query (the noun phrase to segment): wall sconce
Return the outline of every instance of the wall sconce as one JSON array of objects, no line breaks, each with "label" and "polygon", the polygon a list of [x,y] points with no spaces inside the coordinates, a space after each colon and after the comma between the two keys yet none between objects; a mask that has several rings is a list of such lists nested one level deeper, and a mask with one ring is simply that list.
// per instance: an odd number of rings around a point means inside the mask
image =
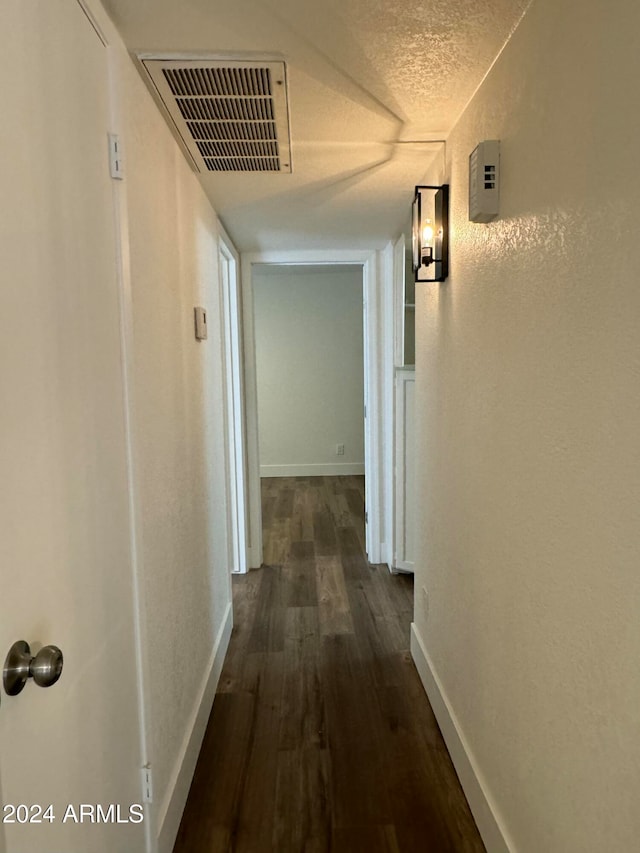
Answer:
[{"label": "wall sconce", "polygon": [[416,186],[412,210],[412,232],[413,268],[416,282],[442,282],[447,279],[449,268],[448,248],[449,240],[449,184],[438,186]]}]

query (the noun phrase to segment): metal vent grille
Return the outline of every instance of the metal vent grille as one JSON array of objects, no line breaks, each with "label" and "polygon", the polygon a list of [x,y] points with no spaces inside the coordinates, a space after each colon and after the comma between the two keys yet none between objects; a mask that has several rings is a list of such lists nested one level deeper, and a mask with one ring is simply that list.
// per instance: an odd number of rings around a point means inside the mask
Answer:
[{"label": "metal vent grille", "polygon": [[166,109],[183,145],[196,169],[215,172],[291,172],[291,166],[285,66],[283,62],[243,62],[219,60],[177,60],[139,57]]}]

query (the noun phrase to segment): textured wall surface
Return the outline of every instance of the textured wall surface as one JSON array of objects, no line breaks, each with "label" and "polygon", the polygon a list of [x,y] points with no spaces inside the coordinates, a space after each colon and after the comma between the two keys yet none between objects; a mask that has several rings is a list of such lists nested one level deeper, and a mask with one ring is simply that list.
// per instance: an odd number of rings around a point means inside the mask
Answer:
[{"label": "textured wall surface", "polygon": [[[333,466],[350,466],[343,473],[364,472],[364,434],[363,287],[361,267],[310,267],[253,265],[253,277],[260,453],[261,470],[264,476],[302,473],[319,474],[339,473]],[[335,455],[338,442],[345,445],[344,455]]]},{"label": "textured wall surface", "polygon": [[[224,443],[216,217],[125,51],[118,60],[119,88],[122,95],[125,121],[122,133],[126,167],[126,186],[130,227],[135,393],[135,427],[141,519],[143,594],[146,628],[145,644],[148,660],[150,752],[154,776],[154,799],[160,810],[169,787],[230,596],[224,500]],[[193,305],[207,306],[209,339],[198,343],[194,337]]]},{"label": "textured wall surface", "polygon": [[[416,624],[515,850],[525,853],[593,853],[636,850],[640,831],[640,675],[637,663],[640,652],[640,394],[640,264],[636,222],[640,193],[637,153],[640,113],[627,94],[640,78],[640,6],[633,0],[622,0],[613,8],[603,0],[537,0],[448,139],[446,174],[452,186],[452,274],[444,285],[417,288],[417,423],[421,516],[415,590],[429,589],[428,616],[416,594]],[[502,185],[499,221],[486,225],[471,224],[467,217],[468,156],[479,140],[501,138]]]}]

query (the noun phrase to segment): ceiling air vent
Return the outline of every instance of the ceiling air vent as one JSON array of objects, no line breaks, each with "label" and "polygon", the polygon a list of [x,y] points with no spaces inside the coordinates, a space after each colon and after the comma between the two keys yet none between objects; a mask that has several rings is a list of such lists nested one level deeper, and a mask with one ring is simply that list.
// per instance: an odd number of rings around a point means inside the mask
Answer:
[{"label": "ceiling air vent", "polygon": [[285,62],[246,62],[223,60],[184,60],[145,56],[138,56],[153,85],[192,164],[197,171],[224,172],[291,172],[290,142],[287,101],[286,72]]}]

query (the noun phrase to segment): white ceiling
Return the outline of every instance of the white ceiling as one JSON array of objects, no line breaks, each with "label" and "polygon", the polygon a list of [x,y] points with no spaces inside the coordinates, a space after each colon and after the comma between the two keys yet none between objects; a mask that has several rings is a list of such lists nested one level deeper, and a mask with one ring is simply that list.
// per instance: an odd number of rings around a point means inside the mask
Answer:
[{"label": "white ceiling", "polygon": [[530,0],[103,0],[131,52],[214,54],[244,58],[283,58],[288,66],[293,174],[202,174],[201,183],[237,247],[242,251],[312,249],[379,249],[407,228],[414,186],[422,182],[432,158],[442,155],[442,145],[433,141],[444,139],[521,18]]}]

